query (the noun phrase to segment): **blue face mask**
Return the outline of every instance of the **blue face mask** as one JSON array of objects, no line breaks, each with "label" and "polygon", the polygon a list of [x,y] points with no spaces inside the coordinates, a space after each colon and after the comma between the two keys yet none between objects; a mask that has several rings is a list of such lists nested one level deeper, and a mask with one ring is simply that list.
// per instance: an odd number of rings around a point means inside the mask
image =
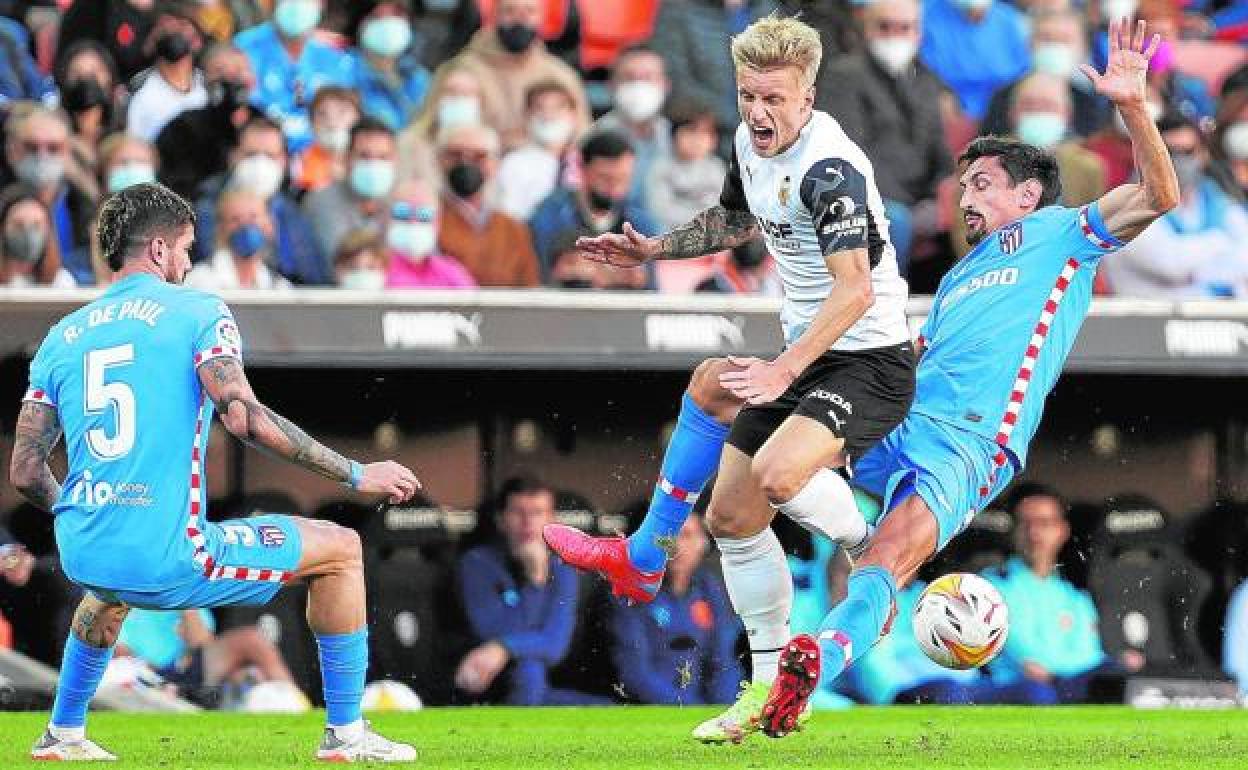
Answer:
[{"label": "blue face mask", "polygon": [[275,25],[285,38],[299,38],[314,29],[321,20],[321,4],[316,0],[281,0],[274,11],[273,18]]},{"label": "blue face mask", "polygon": [[376,199],[382,198],[389,194],[394,183],[395,177],[394,165],[391,161],[381,160],[358,160],[351,166],[349,182],[354,192],[363,198]]},{"label": "blue face mask", "polygon": [[268,245],[268,239],[258,224],[245,224],[233,231],[228,238],[228,246],[234,254],[243,258],[251,257]]},{"label": "blue face mask", "polygon": [[110,194],[137,184],[157,181],[152,166],[140,163],[129,163],[113,168],[109,173],[107,179],[107,190]]},{"label": "blue face mask", "polygon": [[391,58],[399,56],[408,48],[412,39],[411,25],[403,17],[388,16],[366,22],[362,28],[360,40],[361,46],[367,51],[378,56]]}]

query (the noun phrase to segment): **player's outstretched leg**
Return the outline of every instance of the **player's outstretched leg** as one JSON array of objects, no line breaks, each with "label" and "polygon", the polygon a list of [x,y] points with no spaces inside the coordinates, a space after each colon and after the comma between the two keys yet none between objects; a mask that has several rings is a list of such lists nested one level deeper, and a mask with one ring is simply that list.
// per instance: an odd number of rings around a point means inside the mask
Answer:
[{"label": "player's outstretched leg", "polygon": [[866,652],[887,630],[896,609],[894,598],[897,590],[910,582],[921,565],[935,553],[939,533],[936,519],[920,496],[911,493],[884,518],[849,579],[847,596],[830,611],[821,624],[818,639],[802,634],[789,642],[781,653],[778,673],[762,712],[762,731],[769,736],[781,737],[792,731],[821,675],[830,679],[836,678],[855,660]]},{"label": "player's outstretched leg", "polygon": [[371,761],[392,762],[414,762],[418,754],[413,746],[391,741],[376,733],[362,717],[361,705],[368,663],[365,587],[361,546],[358,535],[352,530],[322,521],[298,519],[297,524],[302,540],[302,552],[297,577],[308,581],[307,620],[317,641],[327,715],[327,725],[316,755],[319,760],[342,762]]},{"label": "player's outstretched leg", "polygon": [[38,760],[77,761],[111,761],[117,758],[85,737],[85,723],[89,702],[95,693],[112,656],[114,645],[128,609],[123,603],[107,603],[88,593],[76,610],[65,648],[50,722],[44,733],[31,751],[32,758]]},{"label": "player's outstretched leg", "polygon": [[664,456],[660,477],[644,520],[632,537],[592,537],[566,525],[554,524],[545,526],[543,535],[548,545],[567,563],[579,569],[597,572],[609,581],[615,594],[640,603],[650,602],[657,592],[677,535],[710,477],[715,473],[730,424],[742,403],[718,384],[719,374],[736,367],[725,359],[708,359],[696,368],[682,403],[680,415]]}]

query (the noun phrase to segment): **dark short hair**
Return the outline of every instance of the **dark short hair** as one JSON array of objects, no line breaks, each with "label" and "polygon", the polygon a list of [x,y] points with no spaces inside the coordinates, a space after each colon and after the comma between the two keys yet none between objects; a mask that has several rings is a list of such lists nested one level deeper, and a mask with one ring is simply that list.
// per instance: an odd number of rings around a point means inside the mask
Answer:
[{"label": "dark short hair", "polygon": [[1037,180],[1042,185],[1042,194],[1035,208],[1039,209],[1056,203],[1060,200],[1062,192],[1061,178],[1056,159],[1052,154],[1040,148],[1013,138],[994,136],[982,136],[971,141],[958,159],[958,168],[963,168],[981,158],[994,157],[998,159],[1014,186],[1031,179]]},{"label": "dark short hair", "polygon": [[196,218],[192,205],[175,192],[158,183],[141,183],[126,188],[108,197],[100,208],[97,218],[97,233],[101,255],[112,270],[120,270],[127,259],[136,253],[136,246],[157,238],[175,239],[187,225],[194,225]]},{"label": "dark short hair", "polygon": [[504,481],[499,491],[497,511],[500,515],[507,508],[514,496],[527,496],[542,493],[554,494],[553,489],[536,475],[526,473],[514,476]]},{"label": "dark short hair", "polygon": [[627,155],[634,155],[635,151],[629,139],[621,133],[610,130],[600,130],[591,133],[584,141],[581,146],[580,152],[582,164],[587,165],[597,158],[617,159]]},{"label": "dark short hair", "polygon": [[717,118],[715,111],[706,103],[695,98],[686,98],[672,104],[667,113],[673,132],[691,125],[710,122],[710,128],[716,128]]},{"label": "dark short hair", "polygon": [[1022,482],[1014,487],[1007,499],[1006,510],[1012,515],[1016,514],[1019,506],[1026,499],[1037,497],[1043,497],[1055,500],[1063,512],[1067,511],[1069,506],[1064,497],[1052,486],[1038,482]]},{"label": "dark short hair", "polygon": [[574,108],[576,104],[575,95],[565,82],[552,77],[537,80],[526,88],[524,94],[524,106],[527,111],[533,108],[538,98],[548,93],[555,93],[563,95]]},{"label": "dark short hair", "polygon": [[[254,112],[238,130],[239,143],[241,144],[241,138],[244,134],[254,130],[271,131],[275,131],[284,138],[284,134],[281,126],[271,118],[261,113]],[[283,152],[286,152],[286,148],[285,141],[282,142]]]},{"label": "dark short hair", "polygon": [[383,134],[393,139],[397,138],[396,132],[385,123],[371,116],[362,115],[358,121],[352,126],[349,137],[348,149],[354,149],[359,137],[365,134]]}]

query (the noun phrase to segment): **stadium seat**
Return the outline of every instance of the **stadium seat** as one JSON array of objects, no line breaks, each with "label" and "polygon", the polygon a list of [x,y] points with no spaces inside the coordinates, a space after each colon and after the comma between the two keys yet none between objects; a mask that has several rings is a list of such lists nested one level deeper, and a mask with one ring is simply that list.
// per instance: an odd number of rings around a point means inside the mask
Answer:
[{"label": "stadium seat", "polygon": [[630,0],[626,2],[585,2],[580,4],[582,32],[581,61],[582,69],[588,72],[597,68],[610,68],[621,50],[631,45],[648,40],[652,35],[658,8],[659,0]]},{"label": "stadium seat", "polygon": [[949,572],[968,572],[977,574],[987,569],[1004,564],[1013,552],[1011,537],[1013,522],[1010,515],[999,509],[989,509],[976,516],[964,531],[955,538],[933,561],[921,568],[919,577],[927,583]]},{"label": "stadium seat", "polygon": [[435,592],[442,589],[443,579],[435,565],[426,560],[416,548],[407,547],[394,550],[386,556],[371,549],[366,555],[366,576],[368,585],[371,659],[370,679],[393,679],[411,687],[427,702],[445,702],[446,694],[441,692],[448,686],[447,668],[439,664],[435,649],[439,634],[435,605]]}]

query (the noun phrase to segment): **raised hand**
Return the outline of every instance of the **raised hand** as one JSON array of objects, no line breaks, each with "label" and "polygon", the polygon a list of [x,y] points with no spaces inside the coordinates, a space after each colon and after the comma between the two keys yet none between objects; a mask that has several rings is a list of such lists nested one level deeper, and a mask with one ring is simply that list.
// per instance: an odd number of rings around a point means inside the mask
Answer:
[{"label": "raised hand", "polygon": [[1118,106],[1143,103],[1147,95],[1146,77],[1149,61],[1160,45],[1160,35],[1154,34],[1148,38],[1145,21],[1139,20],[1133,26],[1130,19],[1111,20],[1108,31],[1109,54],[1104,75],[1088,64],[1081,65],[1081,69],[1094,85],[1096,91]]},{"label": "raised hand", "polygon": [[584,257],[592,261],[619,267],[637,267],[654,258],[659,252],[658,240],[643,235],[634,229],[630,223],[624,222],[622,234],[606,233],[593,237],[579,237],[576,242],[576,248]]},{"label": "raised hand", "polygon": [[364,465],[358,491],[366,495],[377,498],[385,498],[390,504],[401,504],[411,499],[423,486],[411,470],[396,462],[384,461]]}]

